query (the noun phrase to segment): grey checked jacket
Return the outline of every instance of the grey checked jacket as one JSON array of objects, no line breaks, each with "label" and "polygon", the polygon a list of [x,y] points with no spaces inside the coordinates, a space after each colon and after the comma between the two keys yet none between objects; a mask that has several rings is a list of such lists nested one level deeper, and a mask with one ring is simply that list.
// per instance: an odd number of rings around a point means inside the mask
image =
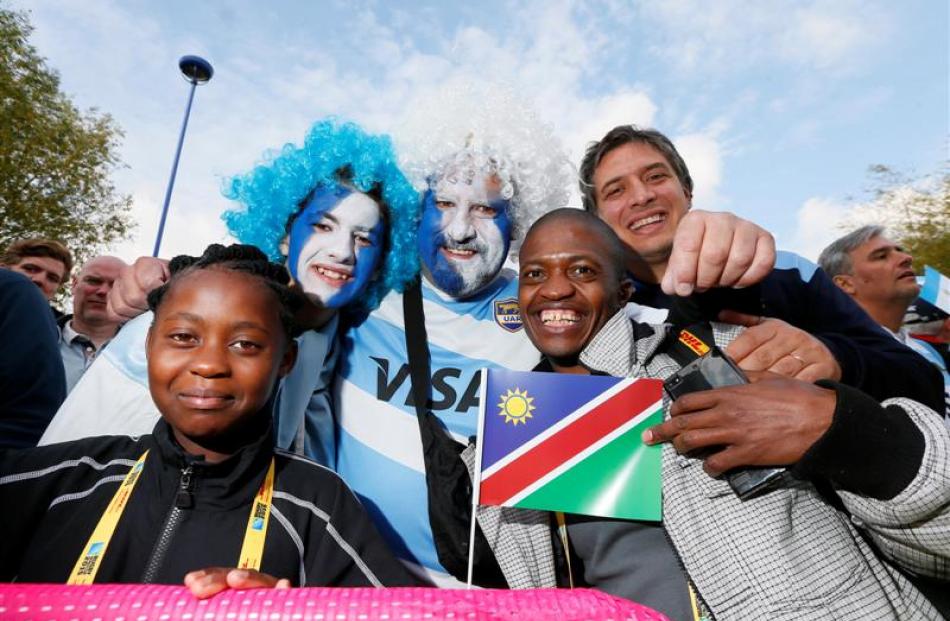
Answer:
[{"label": "grey checked jacket", "polygon": [[[810,483],[789,478],[779,487],[747,501],[738,500],[725,480],[714,479],[704,472],[701,460],[678,455],[670,445],[663,446],[664,525],[688,575],[706,605],[717,619],[825,620],[941,619],[930,603],[892,564],[922,575],[950,581],[950,434],[937,413],[907,399],[890,399],[884,405],[897,405],[905,411],[925,437],[925,452],[918,474],[908,487],[891,500],[881,501],[837,490],[849,514],[831,507]],[[631,322],[622,312],[613,317],[580,355],[584,366],[615,376],[669,377],[680,366],[666,354],[654,354],[665,336],[665,327],[655,326],[653,336],[635,340]],[[521,576],[519,586],[550,586],[553,582],[553,564],[538,565],[542,513],[480,507],[479,522],[497,545],[496,552],[505,575]],[[722,348],[737,336],[742,328],[714,323],[715,341]],[[861,534],[867,534],[888,561],[882,560]],[[623,537],[623,523],[612,523],[617,532],[616,537]],[[517,537],[507,536],[506,531],[520,531]],[[551,550],[549,529],[545,550]],[[539,581],[525,585],[525,578]]]}]

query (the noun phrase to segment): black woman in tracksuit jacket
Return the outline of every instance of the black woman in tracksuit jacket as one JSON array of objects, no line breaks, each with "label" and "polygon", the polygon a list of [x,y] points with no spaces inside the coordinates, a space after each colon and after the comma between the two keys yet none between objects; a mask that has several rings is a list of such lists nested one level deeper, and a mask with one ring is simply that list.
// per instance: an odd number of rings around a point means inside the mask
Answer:
[{"label": "black woman in tracksuit jacket", "polygon": [[90,536],[125,475],[147,449],[143,470],[113,535],[96,576],[96,583],[142,582],[180,584],[187,572],[214,566],[235,567],[253,502],[273,455],[275,462],[274,493],[260,571],[289,580],[296,586],[385,586],[413,584],[402,564],[395,559],[351,491],[336,474],[304,458],[273,449],[269,418],[264,418],[259,439],[222,462],[212,465],[185,453],[174,440],[169,424],[160,419],[152,434],[136,438],[113,436],[87,439],[33,449],[0,451],[0,581],[65,583]]}]

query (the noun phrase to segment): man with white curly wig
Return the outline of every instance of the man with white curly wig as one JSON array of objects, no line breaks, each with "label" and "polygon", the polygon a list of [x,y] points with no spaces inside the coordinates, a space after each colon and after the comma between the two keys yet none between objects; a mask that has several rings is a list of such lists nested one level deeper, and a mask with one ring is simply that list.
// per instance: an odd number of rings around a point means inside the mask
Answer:
[{"label": "man with white curly wig", "polygon": [[[441,86],[437,97],[422,97],[410,117],[393,133],[404,173],[424,196],[418,241],[421,276],[419,285],[403,294],[392,292],[365,321],[349,330],[343,340],[343,363],[338,371],[335,407],[339,431],[336,469],[362,498],[394,550],[415,573],[441,586],[459,586],[465,571],[447,561],[438,541],[445,541],[435,512],[466,525],[465,503],[446,502],[440,491],[458,479],[444,479],[433,459],[432,439],[421,429],[415,403],[425,400],[439,427],[463,446],[476,432],[480,369],[484,367],[530,370],[540,359],[522,328],[517,302],[517,276],[503,265],[533,222],[547,211],[566,205],[574,171],[557,139],[529,108],[498,86]],[[514,585],[489,558],[487,574],[476,571],[476,582],[488,586]],[[446,461],[465,470],[457,454],[450,453]]]}]

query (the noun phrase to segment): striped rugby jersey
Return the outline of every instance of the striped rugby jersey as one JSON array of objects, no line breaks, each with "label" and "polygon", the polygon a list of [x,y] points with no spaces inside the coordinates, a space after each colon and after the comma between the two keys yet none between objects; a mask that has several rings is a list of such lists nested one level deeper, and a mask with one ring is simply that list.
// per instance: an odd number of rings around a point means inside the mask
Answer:
[{"label": "striped rugby jersey", "polygon": [[[428,518],[427,496],[422,449],[415,408],[408,400],[410,384],[404,329],[402,294],[390,293],[364,323],[343,335],[334,399],[337,422],[337,471],[358,494],[397,555],[413,570],[441,586],[461,586],[438,562]],[[486,291],[462,301],[447,297],[423,281],[423,302],[431,359],[433,411],[457,440],[464,442],[476,432],[478,408],[479,370],[484,367],[531,370],[541,358],[522,328],[517,303],[517,276],[505,269]]]}]

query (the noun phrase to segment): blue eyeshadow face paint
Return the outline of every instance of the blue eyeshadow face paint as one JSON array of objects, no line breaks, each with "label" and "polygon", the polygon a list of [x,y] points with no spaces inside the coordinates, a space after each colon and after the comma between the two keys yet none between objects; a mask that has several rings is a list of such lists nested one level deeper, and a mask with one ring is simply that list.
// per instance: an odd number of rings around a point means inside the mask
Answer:
[{"label": "blue eyeshadow face paint", "polygon": [[366,194],[336,186],[331,188],[320,188],[292,223],[289,238],[288,267],[295,280],[312,301],[327,307],[340,308],[352,302],[362,294],[373,277],[381,259],[386,225],[380,215],[380,206]]},{"label": "blue eyeshadow face paint", "polygon": [[494,187],[497,183],[493,177],[477,174],[470,182],[449,177],[437,181],[425,194],[418,240],[420,253],[426,273],[437,287],[453,297],[465,298],[481,290],[493,280],[501,268],[508,253],[511,235],[510,202],[498,197]]},{"label": "blue eyeshadow face paint", "polygon": [[463,284],[461,276],[441,253],[441,249],[445,244],[445,238],[443,232],[443,215],[435,205],[434,195],[431,189],[425,192],[418,239],[421,260],[428,272],[433,283],[441,290],[455,297],[461,289]]}]

